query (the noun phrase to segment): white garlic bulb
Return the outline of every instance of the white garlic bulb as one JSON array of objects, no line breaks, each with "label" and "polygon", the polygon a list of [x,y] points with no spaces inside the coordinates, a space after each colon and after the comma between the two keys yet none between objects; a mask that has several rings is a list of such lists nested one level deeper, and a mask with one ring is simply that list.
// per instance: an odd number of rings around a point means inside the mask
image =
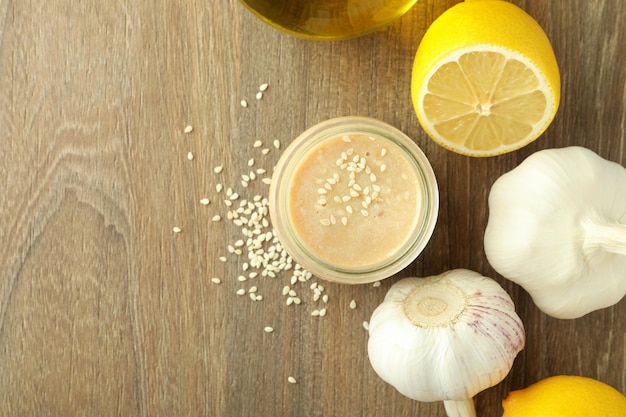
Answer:
[{"label": "white garlic bulb", "polygon": [[531,155],[517,167],[498,178],[492,187],[489,196],[489,217],[484,238],[485,253],[492,267],[504,277],[522,286],[532,297],[536,305],[547,314],[560,319],[574,319],[596,310],[614,305],[626,295],[626,191],[626,169],[617,163],[606,160],[588,149],[579,147],[540,150]]},{"label": "white garlic bulb", "polygon": [[524,346],[525,334],[522,322],[514,310],[514,304],[506,292],[496,281],[469,270],[457,269],[435,276],[424,278],[406,278],[399,281],[390,288],[382,304],[376,308],[369,323],[368,353],[371,365],[379,376],[407,397],[424,402],[443,401],[449,417],[464,417],[475,416],[472,397],[481,391],[498,383],[509,373],[515,357]]}]

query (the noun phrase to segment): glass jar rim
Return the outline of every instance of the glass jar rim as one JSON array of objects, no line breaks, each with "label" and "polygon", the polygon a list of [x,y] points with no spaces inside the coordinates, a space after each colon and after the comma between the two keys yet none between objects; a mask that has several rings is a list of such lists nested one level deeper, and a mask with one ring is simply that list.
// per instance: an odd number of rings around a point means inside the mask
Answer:
[{"label": "glass jar rim", "polygon": [[[434,231],[439,207],[439,196],[437,184],[433,169],[425,155],[416,143],[399,129],[377,119],[359,116],[343,116],[320,122],[301,133],[285,150],[274,170],[269,196],[270,205],[269,210],[275,232],[282,246],[296,262],[318,277],[330,281],[353,284],[360,283],[367,283],[387,278],[403,269],[416,259],[425,247]],[[314,255],[300,240],[293,229],[287,205],[288,201],[288,185],[284,182],[289,180],[297,167],[297,163],[313,148],[324,141],[342,135],[362,134],[379,137],[396,145],[399,150],[411,164],[420,182],[420,190],[424,207],[407,240],[394,254],[382,262],[362,268],[349,268],[333,265]]]}]

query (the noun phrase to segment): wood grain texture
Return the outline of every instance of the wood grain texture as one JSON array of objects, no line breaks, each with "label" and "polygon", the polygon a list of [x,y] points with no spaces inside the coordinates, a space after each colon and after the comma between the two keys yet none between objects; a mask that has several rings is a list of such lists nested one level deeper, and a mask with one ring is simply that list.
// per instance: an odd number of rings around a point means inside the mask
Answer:
[{"label": "wood grain texture", "polygon": [[[470,268],[497,279],[512,296],[527,329],[527,344],[506,380],[476,396],[480,416],[498,416],[506,393],[556,373],[595,377],[626,393],[626,302],[570,321],[551,319],[538,310],[523,290],[498,276],[486,261],[482,246],[489,188],[495,179],[538,149],[582,145],[626,166],[626,29],[626,13],[621,0],[513,0],[538,20],[552,41],[562,74],[562,103],[554,122],[539,140],[517,152],[489,159],[472,159],[446,152],[429,140],[418,125],[410,100],[409,82],[413,55],[427,26],[456,0],[422,0],[400,20],[375,34],[343,42],[313,42],[285,36],[257,20],[235,0],[145,1],[0,0],[0,369],[0,416],[346,416],[446,416],[441,403],[419,403],[406,399],[377,377],[367,361],[367,334],[362,327],[391,284],[403,276],[437,274],[451,268]],[[218,183],[239,193],[241,199],[268,194],[260,177],[243,188],[240,175],[262,167],[269,173],[282,152],[271,145],[276,138],[284,146],[307,127],[328,118],[343,115],[371,116],[393,124],[414,138],[430,159],[438,179],[442,198],[438,225],[429,246],[413,265],[380,286],[344,286],[320,281],[329,297],[326,317],[312,317],[310,312],[325,305],[312,299],[311,282],[293,285],[304,303],[287,307],[282,291],[291,274],[238,281],[245,260],[228,252],[227,246],[242,238],[241,230],[226,219],[225,193],[215,191]],[[255,302],[234,292],[254,286],[265,300]],[[271,84],[261,101],[255,99],[259,84]],[[182,133],[186,124],[195,127],[191,133]],[[212,277],[221,277],[221,285],[211,284]],[[224,165],[219,175],[212,168]]]}]

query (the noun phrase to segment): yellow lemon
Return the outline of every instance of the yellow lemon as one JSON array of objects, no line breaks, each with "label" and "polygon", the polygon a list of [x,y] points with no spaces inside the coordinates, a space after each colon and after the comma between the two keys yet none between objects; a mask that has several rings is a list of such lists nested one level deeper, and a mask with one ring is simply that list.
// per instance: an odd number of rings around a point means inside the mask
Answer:
[{"label": "yellow lemon", "polygon": [[560,99],[560,77],[557,62],[549,39],[538,23],[519,7],[503,0],[467,0],[450,8],[437,18],[428,29],[420,43],[414,60],[412,76],[412,99],[420,124],[430,137],[444,147],[455,152],[471,156],[493,156],[518,149],[537,139],[551,123],[557,111]]},{"label": "yellow lemon", "polygon": [[510,392],[503,402],[504,417],[626,417],[626,397],[612,387],[594,379],[577,376],[566,376],[562,375],[547,378],[529,386],[525,389]]}]

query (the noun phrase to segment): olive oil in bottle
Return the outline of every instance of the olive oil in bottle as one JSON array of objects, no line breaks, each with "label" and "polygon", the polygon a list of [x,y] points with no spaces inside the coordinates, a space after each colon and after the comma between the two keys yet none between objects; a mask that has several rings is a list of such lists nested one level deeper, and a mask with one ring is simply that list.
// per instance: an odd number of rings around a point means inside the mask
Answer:
[{"label": "olive oil in bottle", "polygon": [[311,39],[326,40],[334,40],[351,38],[371,32],[388,24],[401,16],[413,6],[417,0],[240,0],[243,4],[259,18],[270,25],[292,35]]}]

